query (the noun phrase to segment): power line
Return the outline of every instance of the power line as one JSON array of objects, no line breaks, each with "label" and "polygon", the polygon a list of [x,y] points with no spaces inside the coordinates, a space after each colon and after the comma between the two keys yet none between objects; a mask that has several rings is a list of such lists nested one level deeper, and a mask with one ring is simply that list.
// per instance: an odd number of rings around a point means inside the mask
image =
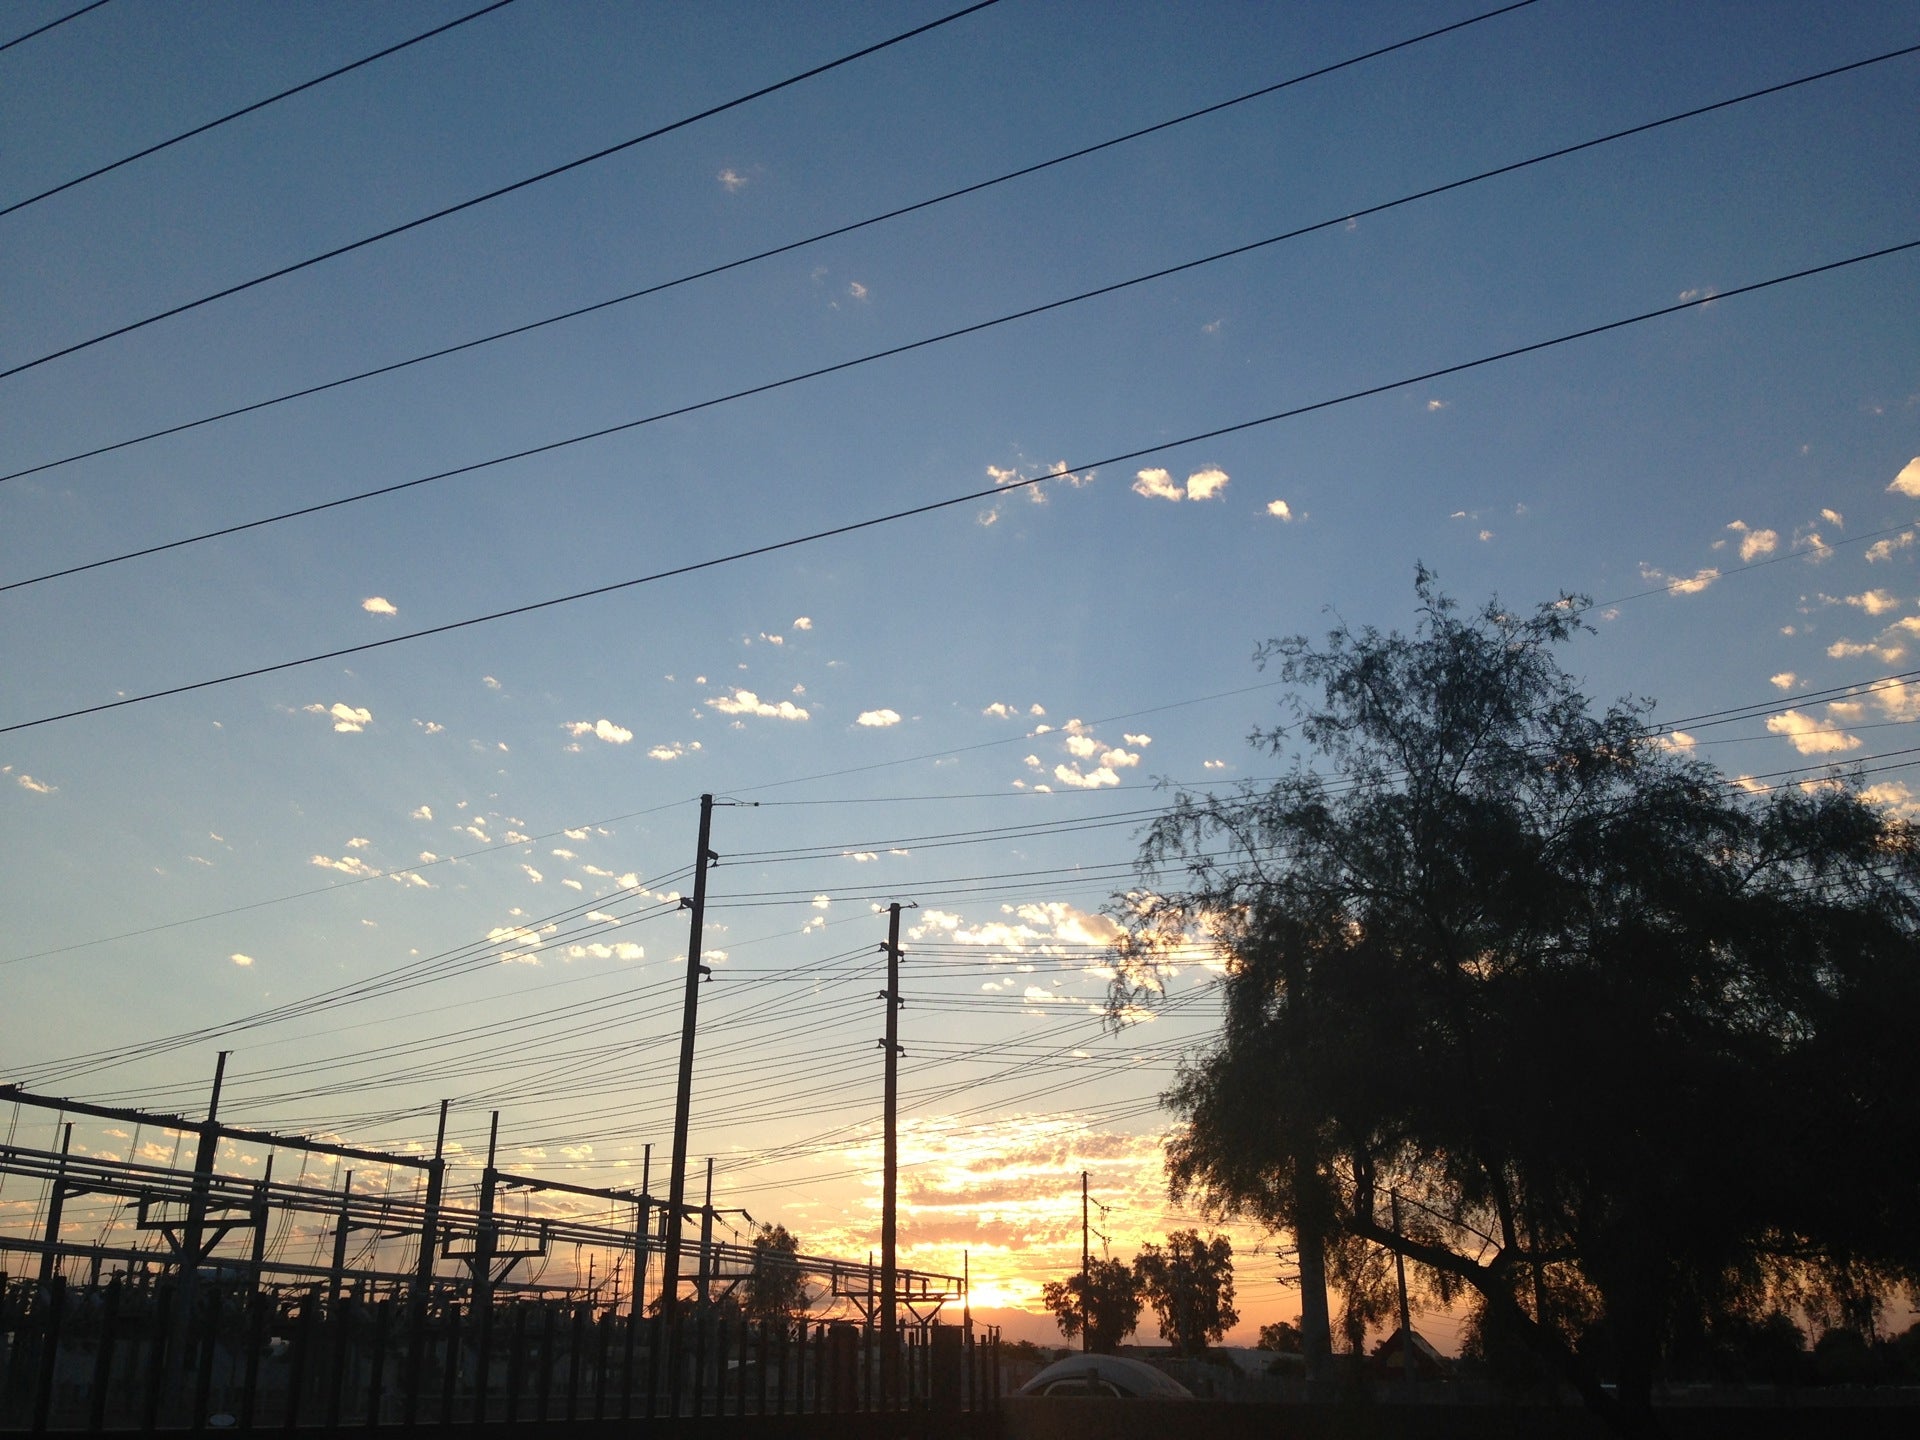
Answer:
[{"label": "power line", "polygon": [[103,6],[109,0],[92,0],[80,8],[59,17],[21,35],[0,43],[0,53]]},{"label": "power line", "polygon": [[445,357],[644,298],[910,215],[1050,169],[1255,100],[1536,3],[1532,0],[1517,2],[1324,66],[1142,128],[919,201],[570,310],[366,370],[0,475],[0,483],[208,425]]},{"label": "power line", "polygon": [[1000,0],[977,0],[967,7],[756,90],[533,175],[246,280],[0,370],[3,379],[311,267],[516,192],[765,97],[924,34],[996,4]]},{"label": "power line", "polygon": [[110,172],[320,85],[505,7],[515,0],[494,0],[482,8],[270,96],[242,107],[25,198],[0,207],[0,218]]},{"label": "power line", "polygon": [[1188,445],[1243,432],[1628,328],[1639,324],[1920,248],[1917,238],[1723,290],[1715,295],[1685,300],[1544,339],[1231,424],[1081,462],[1055,472],[1015,480],[620,581],[362,643],[0,726],[1,735],[380,649],[672,579],[1004,495],[1090,470],[1160,454]]},{"label": "power line", "polygon": [[1331,216],[1246,243],[1059,298],[787,376],[448,469],[85,562],[0,585],[0,592],[60,579],[392,495],[693,414],[977,334],[1255,252],[1610,143],[1847,72],[1920,51],[1915,45],[1640,124],[1358,209],[1344,209]]}]

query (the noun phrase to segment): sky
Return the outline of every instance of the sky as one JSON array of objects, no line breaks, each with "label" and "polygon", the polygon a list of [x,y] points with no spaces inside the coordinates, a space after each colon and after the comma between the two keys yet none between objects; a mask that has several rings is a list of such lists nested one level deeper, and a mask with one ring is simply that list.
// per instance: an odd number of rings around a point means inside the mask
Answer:
[{"label": "sky", "polygon": [[[1225,787],[1278,772],[1246,736],[1280,718],[1283,693],[1251,657],[1270,636],[1412,624],[1416,564],[1467,604],[1589,596],[1591,628],[1563,656],[1593,697],[1646,696],[1679,744],[1751,788],[1858,764],[1878,800],[1907,811],[1920,691],[1876,682],[1920,664],[1920,250],[1888,254],[1741,295],[1741,288],[1920,240],[1912,139],[1920,56],[1905,55],[1395,206],[1404,196],[1920,42],[1920,10],[1889,4],[1533,4],[897,218],[798,244],[1473,18],[1470,5],[999,4],[495,199],[94,344],[96,337],[702,113],[942,17],[959,5],[516,3],[0,218],[0,835],[0,1077],[52,1093],[198,1115],[219,1049],[230,1049],[224,1118],[394,1148],[429,1141],[439,1099],[469,1167],[494,1109],[514,1167],[610,1186],[668,1143],[698,796],[717,805],[690,1155],[716,1158],[716,1202],[787,1224],[811,1252],[859,1256],[877,1244],[884,907],[903,903],[902,1263],[972,1273],[976,1306],[1013,1313],[1079,1265],[1081,1171],[1114,1254],[1203,1219],[1165,1195],[1159,1094],[1216,1021],[1210,956],[1179,968],[1161,1011],[1117,1032],[1103,1022],[1105,945],[1160,789]],[[473,5],[112,3],[0,52],[0,208],[461,16]],[[1239,1225],[1240,1338],[1299,1309],[1277,1239]],[[152,440],[141,437],[642,290],[592,314]],[[354,984],[352,1003],[156,1045]],[[211,539],[204,534],[457,469],[461,474]],[[2,40],[76,7],[15,0]],[[523,613],[300,665],[294,662],[531,605]],[[1500,360],[1490,357],[1678,305],[1679,311]]]}]

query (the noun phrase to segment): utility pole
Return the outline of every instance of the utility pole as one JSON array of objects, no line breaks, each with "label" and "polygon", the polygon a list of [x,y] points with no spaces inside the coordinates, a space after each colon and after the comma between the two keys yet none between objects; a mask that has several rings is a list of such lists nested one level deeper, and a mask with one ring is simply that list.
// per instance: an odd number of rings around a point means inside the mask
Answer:
[{"label": "utility pole", "polygon": [[1082,1352],[1090,1350],[1090,1258],[1089,1173],[1082,1171],[1082,1225],[1083,1233],[1081,1278],[1082,1282]]},{"label": "utility pole", "polygon": [[899,972],[901,953],[899,942],[901,903],[890,904],[887,955],[887,986],[880,996],[886,1003],[885,1037],[879,1042],[884,1052],[883,1130],[884,1134],[880,1296],[880,1310],[883,1401],[890,1406],[894,1398],[897,1336],[896,1294],[897,1282],[897,1180],[898,1158],[897,1113],[897,1061],[902,1050],[897,1041],[899,1008],[901,1004]]},{"label": "utility pole", "polygon": [[193,1185],[180,1245],[182,1276],[190,1292],[196,1280],[204,1234],[211,1179],[217,1154],[219,1133],[217,1118],[226,1062],[232,1052],[221,1051],[217,1053],[216,1069],[206,1119],[200,1130],[193,1175]]},{"label": "utility pole", "polygon": [[[1395,1257],[1402,1345],[1401,1356],[1403,1371],[1402,1379],[1410,1389],[1414,1381],[1412,1335],[1404,1256],[1396,1247]],[[1393,1228],[1397,1240],[1401,1235],[1400,1197],[1395,1189],[1390,1192]]]},{"label": "utility pole", "polygon": [[636,1321],[644,1316],[645,1288],[649,1270],[652,1216],[652,1203],[650,1195],[650,1177],[651,1145],[650,1141],[643,1148],[643,1175],[641,1192],[637,1208],[632,1303],[630,1309],[630,1319]]},{"label": "utility pole", "polygon": [[701,797],[693,897],[680,903],[691,911],[669,1188],[661,1315],[670,1335],[677,1315],[690,1103],[699,985],[706,968],[701,964],[702,940],[707,870],[718,858],[709,847],[713,796],[705,793]]},{"label": "utility pole", "polygon": [[59,1160],[50,1194],[44,1234],[46,1247],[41,1258],[39,1282],[42,1287],[50,1287],[53,1279],[60,1271],[60,1262],[57,1250],[59,1236],[63,1221],[63,1206],[67,1194],[66,1183],[67,1168],[71,1147],[73,1122],[65,1122]]}]

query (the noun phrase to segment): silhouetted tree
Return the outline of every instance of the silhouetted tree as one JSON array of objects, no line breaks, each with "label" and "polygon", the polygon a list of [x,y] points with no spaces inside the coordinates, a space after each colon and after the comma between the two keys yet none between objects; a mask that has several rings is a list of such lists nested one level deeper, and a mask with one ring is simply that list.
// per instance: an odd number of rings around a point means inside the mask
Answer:
[{"label": "silhouetted tree", "polygon": [[1088,1349],[1096,1353],[1113,1353],[1124,1340],[1135,1331],[1142,1306],[1141,1294],[1133,1270],[1123,1262],[1107,1259],[1091,1260],[1085,1276],[1077,1272],[1063,1282],[1047,1281],[1043,1286],[1042,1301],[1068,1340],[1077,1339],[1085,1328]]},{"label": "silhouetted tree", "polygon": [[742,1309],[749,1317],[763,1321],[779,1321],[805,1310],[810,1300],[805,1274],[796,1259],[799,1241],[780,1224],[762,1224],[753,1238],[753,1267],[742,1286]]},{"label": "silhouetted tree", "polygon": [[[1226,958],[1222,1029],[1166,1097],[1187,1122],[1169,1148],[1170,1185],[1220,1213],[1399,1251],[1440,1298],[1471,1289],[1486,1333],[1519,1344],[1624,1433],[1655,1433],[1649,1390],[1669,1337],[1729,1312],[1783,1303],[1862,1326],[1891,1286],[1920,1272],[1911,1214],[1920,1199],[1920,946],[1920,847],[1910,826],[1872,806],[1845,775],[1748,796],[1649,728],[1643,701],[1595,710],[1552,653],[1580,629],[1585,602],[1569,596],[1522,615],[1493,604],[1468,618],[1420,570],[1415,634],[1337,628],[1320,648],[1296,637],[1260,651],[1297,690],[1291,722],[1255,735],[1256,744],[1295,763],[1280,781],[1220,796],[1183,794],[1150,832],[1141,861],[1149,885],[1115,903],[1130,932],[1117,951],[1113,1011],[1156,1001],[1163,955],[1206,935]],[[1598,1363],[1613,1371],[1618,1398],[1600,1387]]]},{"label": "silhouetted tree", "polygon": [[1195,1230],[1171,1232],[1165,1246],[1143,1245],[1133,1265],[1144,1300],[1154,1309],[1163,1335],[1180,1356],[1197,1355],[1221,1339],[1239,1318],[1233,1306],[1232,1247],[1227,1237],[1218,1234],[1203,1241]]},{"label": "silhouetted tree", "polygon": [[1300,1331],[1296,1322],[1279,1321],[1260,1326],[1257,1344],[1258,1349],[1278,1354],[1300,1354],[1302,1349]]}]

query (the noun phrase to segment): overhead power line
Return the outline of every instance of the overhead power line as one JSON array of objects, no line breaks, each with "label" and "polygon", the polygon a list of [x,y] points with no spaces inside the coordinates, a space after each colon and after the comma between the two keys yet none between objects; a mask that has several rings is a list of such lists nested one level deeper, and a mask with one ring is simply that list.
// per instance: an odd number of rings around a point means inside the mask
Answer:
[{"label": "overhead power line", "polygon": [[575,159],[388,228],[98,334],[1,370],[0,380],[198,308],[498,199],[742,106],[917,37],[996,4],[1000,0],[978,0],[960,10],[763,87]]},{"label": "overhead power line", "polygon": [[91,2],[23,34],[0,43],[0,52],[3,52],[103,6],[109,0],[91,0]]},{"label": "overhead power line", "polygon": [[2,735],[393,646],[684,576],[996,497],[1091,470],[1168,452],[1184,446],[1243,432],[1621,330],[1684,311],[1712,305],[1920,248],[1920,239],[1913,239],[1726,289],[1715,295],[1677,302],[1555,336],[1174,439],[1081,461],[1061,470],[983,488],[623,580],[375,640],[116,699],[0,726]]},{"label": "overhead power line", "polygon": [[1342,209],[1331,216],[1266,237],[1050,301],[770,381],[429,474],[63,568],[0,585],[0,592],[47,582],[325,512],[630,431],[949,342],[1252,253],[1604,145],[1851,70],[1920,51],[1917,45],[1814,75],[1768,87],[1556,149],[1358,209]]},{"label": "overhead power line", "polygon": [[0,208],[0,218],[5,216],[274,104],[461,26],[514,2],[510,0],[493,0],[493,3],[330,71],[199,125]]},{"label": "overhead power line", "polygon": [[591,314],[763,261],[903,217],[1080,159],[1305,83],[1537,3],[1537,0],[1520,1],[1311,70],[1145,127],[922,200],[596,302],[403,359],[38,464],[0,476],[0,482],[20,478],[394,372]]}]

